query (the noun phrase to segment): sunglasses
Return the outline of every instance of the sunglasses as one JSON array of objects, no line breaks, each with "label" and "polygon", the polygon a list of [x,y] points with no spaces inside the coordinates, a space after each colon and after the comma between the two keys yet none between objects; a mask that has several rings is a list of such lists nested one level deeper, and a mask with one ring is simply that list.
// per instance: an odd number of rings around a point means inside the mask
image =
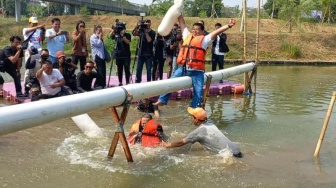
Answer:
[{"label": "sunglasses", "polygon": [[65,59],[67,57],[61,56],[63,57],[59,57],[58,59]]},{"label": "sunglasses", "polygon": [[83,25],[79,25],[80,28],[84,28],[86,26]]},{"label": "sunglasses", "polygon": [[93,69],[93,67],[89,66],[84,67],[88,69]]}]

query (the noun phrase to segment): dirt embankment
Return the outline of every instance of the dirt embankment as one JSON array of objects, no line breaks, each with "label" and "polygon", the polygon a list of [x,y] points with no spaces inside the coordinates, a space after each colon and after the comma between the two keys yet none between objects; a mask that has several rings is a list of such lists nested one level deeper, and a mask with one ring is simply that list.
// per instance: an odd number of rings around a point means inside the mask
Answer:
[{"label": "dirt embankment", "polygon": [[[260,61],[265,63],[270,62],[279,63],[288,62],[315,63],[322,62],[333,63],[336,59],[335,49],[336,47],[336,29],[333,24],[305,23],[293,24],[291,34],[289,31],[289,25],[286,21],[266,19],[260,20],[259,39],[259,57]],[[78,20],[82,20],[86,22],[88,33],[91,34],[94,25],[101,25],[107,32],[115,22],[115,18],[127,23],[127,30],[131,31],[142,17],[136,16],[111,16],[103,15],[101,16],[59,16],[62,22],[61,27],[65,30],[72,31]],[[227,44],[230,46],[230,52],[226,54],[226,60],[234,62],[242,60],[244,49],[244,33],[240,31],[241,20],[238,18],[236,26],[226,32],[228,36]],[[26,26],[27,22],[23,21],[19,24],[14,23],[14,19],[1,19],[0,30],[0,44],[3,46],[8,44],[8,39],[11,34],[15,34],[22,35],[22,28]],[[257,19],[248,19],[247,27],[246,48],[246,56],[247,60],[251,60],[255,59],[256,51]],[[205,21],[205,26],[207,31],[212,31],[216,22],[224,24],[228,23],[229,18],[219,18],[213,19],[209,18],[201,19]],[[157,17],[144,17],[152,20],[152,28],[156,30],[162,19]],[[186,20],[188,27],[201,18],[192,18],[188,17]],[[47,28],[51,27],[50,18],[41,18],[40,23],[46,22]],[[9,33],[7,28],[11,28]]]}]

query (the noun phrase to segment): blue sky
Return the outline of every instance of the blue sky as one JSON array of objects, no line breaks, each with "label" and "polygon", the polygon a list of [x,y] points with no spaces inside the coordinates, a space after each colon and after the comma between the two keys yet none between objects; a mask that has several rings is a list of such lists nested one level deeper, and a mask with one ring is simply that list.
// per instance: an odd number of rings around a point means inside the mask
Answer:
[{"label": "blue sky", "polygon": [[[239,7],[242,3],[242,0],[222,0],[222,2],[223,2],[225,6],[232,6],[239,5]],[[139,4],[143,4],[150,5],[152,1],[153,0],[130,0],[128,1],[134,3]],[[258,0],[247,0],[247,3],[248,7],[257,7],[258,3]],[[260,2],[261,4],[266,2],[268,0],[260,0]]]}]

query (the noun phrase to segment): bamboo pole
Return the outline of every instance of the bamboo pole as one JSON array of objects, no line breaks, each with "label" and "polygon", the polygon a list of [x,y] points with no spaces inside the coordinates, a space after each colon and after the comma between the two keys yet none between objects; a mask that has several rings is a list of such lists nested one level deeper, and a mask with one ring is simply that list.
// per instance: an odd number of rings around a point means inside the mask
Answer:
[{"label": "bamboo pole", "polygon": [[256,66],[255,68],[256,70],[255,69],[254,82],[254,93],[256,93],[256,86],[257,70],[257,66],[259,63],[259,41],[260,25],[260,0],[258,0],[258,5],[257,22],[257,27],[256,44],[256,51],[255,62]]},{"label": "bamboo pole", "polygon": [[335,101],[336,96],[336,92],[334,92],[332,97],[331,100],[326,116],[324,122],[320,135],[317,145],[315,150],[314,157],[317,157],[319,153],[322,143],[323,140],[325,135],[326,130],[328,126],[328,124]]},{"label": "bamboo pole", "polygon": [[[247,6],[246,0],[244,0],[243,7],[244,23],[244,42],[243,46],[244,50],[243,57],[243,64],[247,63],[246,62],[246,55],[247,51],[246,48],[247,32],[247,25],[246,8],[246,4]],[[246,71],[244,74],[244,85],[247,86],[248,82],[248,74]],[[247,90],[246,86],[245,88],[245,92]]]}]

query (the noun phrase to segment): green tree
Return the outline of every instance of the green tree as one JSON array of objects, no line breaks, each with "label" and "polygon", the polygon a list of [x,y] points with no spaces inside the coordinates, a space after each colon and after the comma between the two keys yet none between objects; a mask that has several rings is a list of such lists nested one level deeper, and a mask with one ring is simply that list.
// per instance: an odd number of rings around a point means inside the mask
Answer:
[{"label": "green tree", "polygon": [[160,16],[164,16],[168,10],[173,4],[173,0],[158,0],[154,2],[151,7],[150,15]]},{"label": "green tree", "polygon": [[80,15],[90,15],[90,13],[87,7],[86,6],[82,6],[81,8],[80,6]]},{"label": "green tree", "polygon": [[59,3],[48,2],[49,15],[63,15],[64,11],[64,5]]},{"label": "green tree", "polygon": [[[15,16],[15,1],[13,0],[6,0],[4,3],[5,9],[9,11],[9,16]],[[29,13],[28,10],[27,5],[29,1],[30,0],[22,0],[20,1],[21,9],[21,14],[23,15],[27,15]]]}]

